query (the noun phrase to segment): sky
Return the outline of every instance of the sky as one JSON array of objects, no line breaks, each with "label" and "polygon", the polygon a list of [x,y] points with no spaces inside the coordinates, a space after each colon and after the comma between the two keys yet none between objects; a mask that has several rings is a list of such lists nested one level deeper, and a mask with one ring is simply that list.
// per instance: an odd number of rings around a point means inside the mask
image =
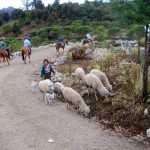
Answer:
[{"label": "sky", "polygon": [[[21,2],[24,0],[0,0],[0,9],[9,7],[10,6],[14,7],[15,8],[20,8],[18,7],[22,8],[23,7],[23,3]],[[55,1],[53,0],[42,0],[42,1],[46,7],[48,4],[51,4]],[[84,0],[69,0],[73,3],[76,2],[80,3],[84,3],[86,1]],[[69,1],[68,0],[60,0],[60,3],[64,3]]]}]

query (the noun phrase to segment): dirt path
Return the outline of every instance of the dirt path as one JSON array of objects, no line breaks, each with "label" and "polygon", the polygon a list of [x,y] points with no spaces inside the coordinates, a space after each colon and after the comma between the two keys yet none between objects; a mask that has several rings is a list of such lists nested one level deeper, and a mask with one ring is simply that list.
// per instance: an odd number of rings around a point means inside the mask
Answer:
[{"label": "dirt path", "polygon": [[[55,56],[55,52],[54,48],[47,48],[45,49],[41,49],[34,51],[31,57],[31,64],[27,63],[28,64],[24,65],[20,57],[18,57],[12,61],[10,66],[5,66],[2,64],[0,64],[0,125],[0,150],[148,150],[145,147],[121,136],[108,131],[103,131],[99,126],[87,119],[80,115],[78,115],[74,112],[71,111],[66,108],[66,104],[56,100],[53,106],[46,105],[40,92],[32,93],[30,90],[30,84],[33,79],[38,77],[32,73],[40,67],[44,58],[48,58],[47,56],[54,58]],[[52,137],[55,141],[54,143],[49,143],[46,141]]]}]

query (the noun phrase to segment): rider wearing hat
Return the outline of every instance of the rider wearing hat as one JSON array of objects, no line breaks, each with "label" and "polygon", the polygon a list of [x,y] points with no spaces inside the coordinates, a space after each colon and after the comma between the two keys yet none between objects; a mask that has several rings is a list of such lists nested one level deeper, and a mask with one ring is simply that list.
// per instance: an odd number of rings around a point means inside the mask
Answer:
[{"label": "rider wearing hat", "polygon": [[1,48],[5,50],[6,54],[10,55],[9,54],[9,51],[6,46],[5,39],[5,37],[2,37],[1,40]]},{"label": "rider wearing hat", "polygon": [[58,41],[62,43],[63,45],[62,46],[66,45],[65,44],[62,37],[61,38],[61,34],[58,38]]},{"label": "rider wearing hat", "polygon": [[91,42],[92,42],[92,38],[89,32],[86,34],[86,38]]},{"label": "rider wearing hat", "polygon": [[29,40],[30,39],[26,37],[24,40],[24,46],[29,48],[29,52],[31,55],[31,44]]}]

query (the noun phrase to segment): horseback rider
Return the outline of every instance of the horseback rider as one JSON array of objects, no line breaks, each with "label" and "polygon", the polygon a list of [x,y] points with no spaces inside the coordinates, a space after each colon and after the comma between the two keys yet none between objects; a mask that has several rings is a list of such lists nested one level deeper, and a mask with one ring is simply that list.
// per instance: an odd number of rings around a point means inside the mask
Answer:
[{"label": "horseback rider", "polygon": [[3,36],[1,39],[1,48],[5,50],[6,54],[9,55],[10,54],[8,48],[6,47],[5,38]]},{"label": "horseback rider", "polygon": [[63,38],[62,39],[61,34],[58,38],[58,40],[62,45],[63,47],[65,44]]},{"label": "horseback rider", "polygon": [[29,54],[31,54],[31,44],[29,40],[30,39],[26,37],[24,40],[24,46],[29,48]]},{"label": "horseback rider", "polygon": [[92,42],[92,38],[89,32],[86,34],[86,38],[91,42]]}]

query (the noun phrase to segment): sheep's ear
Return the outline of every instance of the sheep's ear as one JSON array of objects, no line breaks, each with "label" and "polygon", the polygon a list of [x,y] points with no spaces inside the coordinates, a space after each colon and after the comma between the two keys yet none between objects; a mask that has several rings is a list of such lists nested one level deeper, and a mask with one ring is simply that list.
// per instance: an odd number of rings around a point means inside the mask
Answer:
[{"label": "sheep's ear", "polygon": [[88,106],[89,108],[91,107],[89,106]]}]

